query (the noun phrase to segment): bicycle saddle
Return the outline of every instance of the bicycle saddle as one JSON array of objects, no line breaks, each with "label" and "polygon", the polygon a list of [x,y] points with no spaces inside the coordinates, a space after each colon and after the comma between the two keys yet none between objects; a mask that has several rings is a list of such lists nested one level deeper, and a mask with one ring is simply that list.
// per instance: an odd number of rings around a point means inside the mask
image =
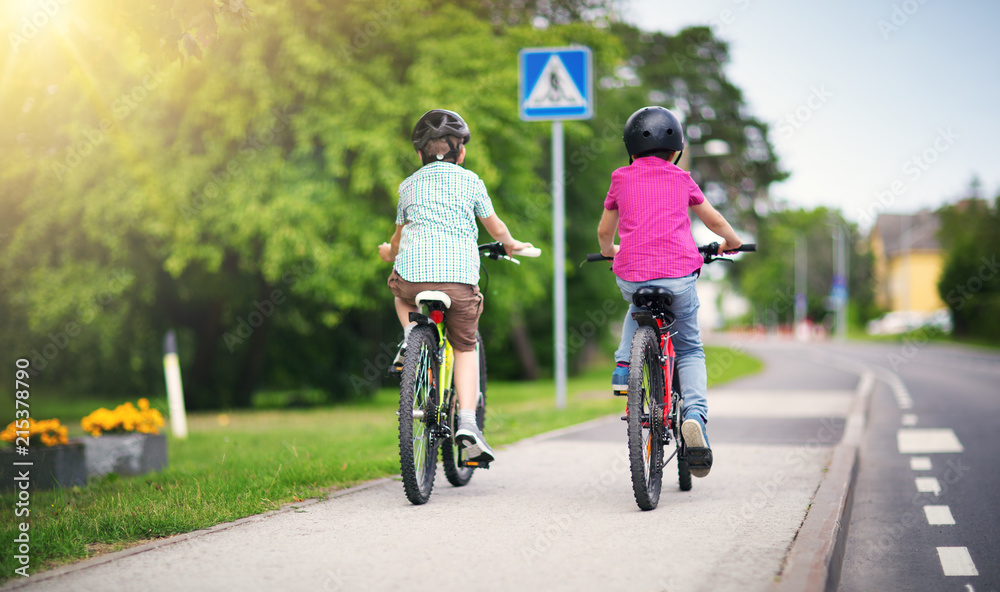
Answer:
[{"label": "bicycle saddle", "polygon": [[672,302],[673,294],[665,288],[657,286],[642,286],[633,295],[633,302],[637,307],[655,310],[667,310]]},{"label": "bicycle saddle", "polygon": [[439,291],[422,291],[417,294],[415,298],[416,305],[419,307],[432,302],[441,302],[446,310],[451,307],[451,299],[446,293]]}]

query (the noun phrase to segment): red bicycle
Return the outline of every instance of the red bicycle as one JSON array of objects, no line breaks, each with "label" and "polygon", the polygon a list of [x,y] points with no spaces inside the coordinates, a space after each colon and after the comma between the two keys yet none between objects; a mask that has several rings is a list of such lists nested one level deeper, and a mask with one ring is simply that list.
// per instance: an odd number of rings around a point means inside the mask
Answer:
[{"label": "red bicycle", "polygon": [[[674,349],[669,330],[675,319],[670,309],[673,296],[665,287],[643,286],[634,293],[633,302],[640,310],[632,315],[638,325],[631,344],[628,390],[614,394],[627,396],[626,415],[621,418],[627,422],[630,465],[634,496],[638,506],[644,510],[653,510],[658,504],[662,482],[663,467],[676,456],[680,489],[687,492],[692,486],[690,469],[711,466],[711,449],[687,447],[681,433],[681,412],[683,405]],[[719,242],[698,247],[706,264],[726,259],[718,255]],[[587,255],[588,262],[614,259],[600,254]],[[735,251],[756,251],[756,244],[745,244]],[[665,448],[673,442],[674,448],[669,457],[665,458]]]}]

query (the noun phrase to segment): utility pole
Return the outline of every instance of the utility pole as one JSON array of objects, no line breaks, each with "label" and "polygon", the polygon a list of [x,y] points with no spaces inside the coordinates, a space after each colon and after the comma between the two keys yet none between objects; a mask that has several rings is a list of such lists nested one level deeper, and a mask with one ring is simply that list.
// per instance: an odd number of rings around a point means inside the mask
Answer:
[{"label": "utility pole", "polygon": [[802,234],[796,236],[795,245],[795,287],[796,291],[795,302],[795,324],[794,331],[798,340],[804,341],[809,337],[804,334],[807,309],[807,292],[808,288],[807,275],[807,240]]},{"label": "utility pole", "polygon": [[834,226],[833,236],[834,244],[833,254],[834,274],[831,294],[836,316],[836,337],[840,340],[845,340],[847,332],[847,307],[848,294],[847,287],[847,237],[842,224]]}]

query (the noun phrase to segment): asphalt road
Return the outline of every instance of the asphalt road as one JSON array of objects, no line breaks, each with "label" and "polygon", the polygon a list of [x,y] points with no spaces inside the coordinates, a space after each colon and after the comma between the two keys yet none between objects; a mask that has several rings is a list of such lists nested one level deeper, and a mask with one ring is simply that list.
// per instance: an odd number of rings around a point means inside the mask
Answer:
[{"label": "asphalt road", "polygon": [[902,345],[831,347],[830,351],[875,367],[883,381],[872,396],[868,428],[861,453],[861,462],[840,585],[841,592],[880,590],[925,590],[967,592],[996,592],[1000,586],[1000,451],[1000,354],[968,348],[912,343]]},{"label": "asphalt road", "polygon": [[406,502],[400,481],[387,478],[344,495],[189,537],[179,537],[9,584],[5,587],[52,591],[183,590],[424,590],[453,589],[492,591],[541,590],[660,592],[769,590],[776,580],[824,475],[832,447],[838,442],[858,384],[858,368],[830,361],[824,348],[750,343],[749,349],[767,361],[767,371],[710,391],[709,435],[715,454],[715,467],[706,479],[696,479],[690,493],[678,490],[671,463],[658,509],[647,513],[637,509],[631,491],[624,423],[614,417],[504,447],[490,471],[478,471],[467,488],[450,487],[440,472],[429,504],[417,507]]}]

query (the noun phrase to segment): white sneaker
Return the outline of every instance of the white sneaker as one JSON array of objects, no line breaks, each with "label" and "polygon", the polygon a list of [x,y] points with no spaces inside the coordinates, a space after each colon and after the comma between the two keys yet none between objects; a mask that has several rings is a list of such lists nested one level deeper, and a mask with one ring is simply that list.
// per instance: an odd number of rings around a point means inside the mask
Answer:
[{"label": "white sneaker", "polygon": [[708,475],[711,469],[713,462],[712,454],[705,430],[704,424],[700,421],[700,417],[687,419],[682,423],[681,430],[682,436],[687,447],[689,467],[691,475],[702,478]]}]

